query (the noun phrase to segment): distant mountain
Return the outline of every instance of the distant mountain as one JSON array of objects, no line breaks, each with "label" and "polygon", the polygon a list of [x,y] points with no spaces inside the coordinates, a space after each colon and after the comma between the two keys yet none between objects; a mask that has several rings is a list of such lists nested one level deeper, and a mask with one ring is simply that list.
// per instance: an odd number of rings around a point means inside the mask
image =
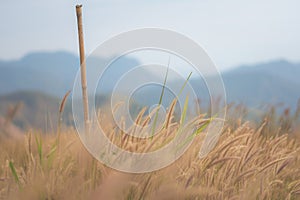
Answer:
[{"label": "distant mountain", "polygon": [[283,60],[279,60],[270,62],[258,64],[253,66],[244,66],[222,73],[227,95],[227,102],[236,102],[243,103],[249,106],[254,107],[264,104],[277,104],[282,103],[293,108],[295,108],[300,97],[300,63],[293,63]]},{"label": "distant mountain", "polygon": [[[11,61],[0,61],[0,95],[20,91],[33,91],[40,92],[61,98],[67,91],[72,89],[76,74],[79,69],[79,58],[72,54],[65,52],[55,52],[51,53],[47,52],[38,52],[29,54],[19,60]],[[139,65],[138,61],[132,58],[124,57],[116,63],[114,67],[110,67],[105,73],[103,80],[106,83],[105,86],[111,86],[113,82],[117,80],[123,73],[131,69],[131,68]],[[95,72],[90,70],[96,70],[97,65],[104,63],[107,59],[95,57],[89,57],[87,60],[87,66],[92,66],[87,68],[88,73],[93,75]],[[107,87],[105,90],[109,90]]]},{"label": "distant mountain", "polygon": [[[293,63],[283,60],[269,62],[248,66],[244,65],[221,73],[227,94],[227,101],[243,103],[249,106],[257,106],[267,103],[283,103],[292,107],[296,105],[297,101],[300,96],[299,88],[300,84],[300,63]],[[0,61],[0,95],[4,95],[10,93],[20,91],[33,91],[43,93],[60,98],[69,90],[73,88],[74,79],[79,68],[79,58],[71,53],[61,51],[52,53],[46,52],[40,52],[28,54],[19,60],[11,61]],[[100,94],[106,94],[110,92],[122,75],[140,64],[138,60],[128,57],[124,57],[111,63],[111,67],[106,70],[98,85],[97,92],[99,87],[101,88]],[[161,80],[165,74],[156,75],[146,70],[140,70],[138,75],[133,73],[127,80],[128,85],[133,85],[142,78]],[[88,73],[92,76],[95,74],[94,80],[87,81],[97,81],[96,73],[98,65],[103,64],[108,59],[93,57],[89,57],[87,61],[87,66]],[[197,88],[199,99],[207,98],[208,92],[203,80],[198,78],[189,80],[193,87]],[[158,87],[148,87],[147,90],[140,92],[140,97],[136,96],[136,98],[147,104],[152,104],[149,98],[146,98],[145,94],[149,93],[153,96],[160,96],[160,91]],[[173,81],[167,84],[179,88],[183,85],[182,81]]]},{"label": "distant mountain", "polygon": [[[72,89],[75,76],[79,68],[79,60],[77,56],[66,52],[56,52],[52,53],[31,53],[19,60],[11,61],[0,61],[0,117],[5,118],[9,108],[21,102],[20,112],[15,116],[14,121],[19,127],[24,128],[32,126],[44,129],[48,129],[56,124],[59,104],[61,99],[67,91]],[[228,102],[242,103],[253,108],[258,108],[262,105],[283,103],[287,107],[296,108],[297,102],[300,97],[300,63],[293,63],[283,60],[269,62],[248,66],[241,66],[221,73],[224,83]],[[107,69],[99,83],[101,87],[100,93],[96,97],[96,106],[108,100],[106,95],[110,93],[113,88],[122,75],[140,64],[138,60],[129,57],[125,57],[112,63],[113,67]],[[156,85],[154,86],[146,86],[142,88],[138,88],[133,95],[134,105],[142,106],[147,105],[157,104],[161,93],[161,86]],[[145,68],[127,77],[126,85],[120,85],[125,88],[138,82],[145,78],[163,83],[164,77],[164,73],[159,74],[154,74]],[[203,79],[195,78],[188,81],[196,89],[198,98],[205,101],[209,100],[209,95]],[[88,73],[92,75],[96,78],[97,65],[107,62],[107,59],[92,57],[88,59]],[[185,80],[168,80],[167,85],[171,86],[179,90],[182,86]],[[170,91],[167,90],[162,103],[168,105],[174,96]],[[71,106],[69,102],[66,108],[66,116],[71,114]],[[214,79],[216,77],[212,76],[208,78]]]},{"label": "distant mountain", "polygon": [[[258,109],[267,105],[281,105],[285,108],[287,107],[296,108],[298,100],[300,97],[300,63],[292,63],[282,60],[275,61],[248,66],[241,66],[221,73],[221,74],[226,92],[226,97],[227,103],[245,104],[249,107]],[[188,81],[194,89],[198,98],[202,103],[202,105],[207,106],[209,102],[209,92],[207,87],[203,78],[197,75],[197,78],[192,78]],[[143,104],[148,105],[153,104],[153,101],[158,102],[161,90],[154,87],[150,87],[143,91],[140,96],[136,96],[137,101],[143,102]],[[180,81],[176,80],[168,81],[167,85],[176,88],[181,88],[184,83],[184,79]],[[151,94],[152,97],[156,97],[155,100],[147,98],[147,94]],[[207,78],[213,80],[217,78],[213,75]],[[173,98],[172,95],[166,95],[170,98]]]},{"label": "distant mountain", "polygon": [[79,66],[77,57],[71,54],[64,52],[56,52],[54,53],[35,53],[29,54],[19,60],[13,61],[0,62],[0,94],[5,94],[9,93],[23,90],[28,91],[37,91],[56,96],[62,96],[66,92],[71,89],[73,80]]}]

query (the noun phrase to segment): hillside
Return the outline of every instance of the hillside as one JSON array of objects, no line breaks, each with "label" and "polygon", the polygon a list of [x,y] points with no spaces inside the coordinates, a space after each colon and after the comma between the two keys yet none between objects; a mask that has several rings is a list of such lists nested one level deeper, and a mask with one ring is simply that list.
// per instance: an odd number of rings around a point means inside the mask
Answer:
[{"label": "hillside", "polygon": [[[19,60],[13,61],[0,61],[0,116],[5,117],[8,110],[19,103],[22,103],[13,122],[23,129],[33,126],[46,130],[54,129],[57,122],[57,115],[60,100],[66,92],[73,88],[73,79],[75,78],[78,68],[78,58],[70,53],[64,52],[56,52],[52,53],[33,53],[26,56]],[[242,103],[252,108],[261,109],[262,105],[270,104],[283,105],[281,108],[291,107],[296,108],[297,102],[300,97],[300,80],[298,77],[300,74],[300,63],[293,63],[283,60],[277,60],[253,65],[236,67],[228,71],[222,72],[222,77],[224,81],[227,97],[227,102]],[[112,87],[125,72],[140,64],[139,61],[133,58],[126,57],[113,64],[116,66],[106,70],[103,78],[99,83],[102,87],[100,97],[96,103],[97,106],[107,100],[103,95],[108,93],[114,88]],[[156,85],[146,87],[133,94],[136,101],[137,105],[152,105],[157,103],[162,89]],[[198,97],[205,102],[209,96],[203,80],[194,78],[190,80],[191,85],[196,89]],[[128,77],[131,82],[127,84],[133,84],[144,77],[151,78],[158,78],[163,81],[164,75],[156,76],[150,73],[146,70],[142,70],[139,77],[135,75]],[[92,75],[97,66],[97,64],[106,61],[99,58],[90,58],[88,64],[90,72]],[[70,98],[66,108],[66,121],[71,124],[71,105]],[[182,87],[183,81],[171,80],[167,83],[178,88]],[[168,104],[174,96],[166,90],[165,99],[162,104]],[[126,84],[122,86],[126,88]]]},{"label": "hillside", "polygon": [[[231,103],[233,102],[237,104],[241,103],[255,109],[260,109],[268,105],[277,105],[280,110],[289,107],[293,109],[297,108],[297,103],[300,96],[299,87],[300,89],[300,79],[298,78],[300,74],[300,63],[293,63],[283,60],[276,60],[274,61],[248,66],[240,66],[227,71],[221,72],[221,74],[224,84],[226,95],[227,103]],[[195,76],[198,78],[193,78],[194,74],[189,82],[195,90],[197,97],[201,100],[202,104],[206,106],[209,100],[209,92],[204,81],[200,76]],[[153,86],[142,92],[140,96],[137,96],[138,101],[142,102],[145,104],[154,104],[153,99],[148,99],[146,93],[156,97],[155,102],[157,103],[162,89]],[[184,83],[184,79],[180,81],[176,80],[172,80],[167,83],[168,86],[172,86],[174,88],[181,88]],[[209,79],[215,79],[215,76],[210,76]],[[172,98],[172,95],[168,96]]]},{"label": "hillside", "polygon": [[279,60],[266,63],[259,64],[252,66],[244,66],[225,72],[222,74],[224,82],[226,88],[227,96],[229,102],[240,102],[252,107],[256,107],[265,104],[278,104],[282,103],[295,109],[298,99],[300,98],[300,94],[299,90],[300,86],[300,79],[298,78],[300,74],[300,64],[293,63],[283,60]]},{"label": "hillside", "polygon": [[[21,91],[30,91],[41,92],[52,96],[61,97],[68,91],[72,89],[76,75],[79,69],[79,58],[76,56],[67,52],[61,52],[39,52],[31,53],[18,60],[10,61],[0,61],[0,95]],[[116,80],[126,71],[135,66],[139,65],[138,61],[132,58],[124,57],[115,66],[106,71],[103,81],[110,83]],[[87,66],[91,66],[86,70],[89,74],[93,75],[99,64],[101,64],[106,61],[104,58],[92,57],[87,57]]]},{"label": "hillside", "polygon": [[[270,62],[240,66],[227,71],[222,72],[222,77],[224,81],[228,102],[235,102],[244,103],[249,106],[257,106],[268,103],[282,103],[294,107],[300,95],[299,89],[300,81],[298,77],[300,74],[300,63],[293,63],[283,60],[276,60]],[[34,91],[43,93],[60,98],[68,91],[72,89],[75,76],[79,68],[79,59],[74,55],[67,52],[39,52],[28,54],[19,60],[11,61],[0,61],[0,95],[5,95],[9,93],[21,91]],[[102,92],[106,93],[112,90],[114,85],[123,74],[134,67],[139,65],[139,61],[133,58],[125,57],[114,63],[112,67],[107,70],[99,84],[102,86]],[[207,90],[203,81],[199,79],[191,79],[190,82],[195,88],[198,88],[198,94],[200,98],[208,95]],[[105,62],[105,59],[92,57],[88,59],[88,73],[93,75],[99,64]],[[155,96],[159,95],[160,91],[152,88],[148,88],[149,92]],[[145,70],[139,77],[156,77]],[[174,81],[168,84],[177,84],[179,88],[182,83]],[[133,83],[138,78],[135,74],[132,78]]]},{"label": "hillside", "polygon": [[27,129],[33,127],[38,128],[44,131],[53,131],[56,127],[57,121],[58,111],[60,100],[45,94],[36,92],[32,92],[26,91],[28,92],[17,92],[6,95],[0,96],[0,116],[8,117],[10,111],[18,106],[15,113],[12,117],[12,122],[22,129]]},{"label": "hillside", "polygon": [[19,60],[14,61],[10,61],[0,62],[0,68],[2,72],[0,75],[0,94],[5,94],[9,93],[23,90],[28,91],[34,91],[43,92],[51,95],[58,96],[62,95],[72,87],[73,80],[75,75],[78,68],[78,61],[77,57],[71,54],[64,52],[57,52],[53,53],[35,53],[29,54]]}]

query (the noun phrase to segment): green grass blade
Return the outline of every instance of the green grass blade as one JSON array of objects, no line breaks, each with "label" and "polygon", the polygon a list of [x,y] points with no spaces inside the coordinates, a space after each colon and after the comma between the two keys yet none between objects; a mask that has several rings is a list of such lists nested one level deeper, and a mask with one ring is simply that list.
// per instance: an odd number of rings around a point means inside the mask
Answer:
[{"label": "green grass blade", "polygon": [[188,76],[180,90],[178,94],[178,98],[180,96],[184,89],[190,78],[192,74],[192,72],[190,72],[189,76]]},{"label": "green grass blade", "polygon": [[162,103],[162,101],[164,94],[164,92],[166,84],[169,71],[170,61],[170,57],[169,59],[167,69],[164,81],[162,90],[159,101],[159,105],[163,104]]},{"label": "green grass blade", "polygon": [[16,170],[12,161],[9,161],[9,166],[11,170],[13,176],[16,182],[19,186],[20,188],[20,183],[18,175]]},{"label": "green grass blade", "polygon": [[57,150],[58,144],[57,146],[57,142],[55,142],[54,145],[53,144],[50,151],[46,156],[46,157],[48,161],[47,164],[48,162],[48,167],[52,166],[52,164],[54,160]]},{"label": "green grass blade", "polygon": [[191,134],[188,138],[178,145],[177,150],[181,148],[187,144],[189,142],[196,136],[198,135],[205,130],[214,118],[210,118],[210,119],[206,121],[196,130]]},{"label": "green grass blade", "polygon": [[206,122],[196,130],[193,134],[195,136],[201,133],[202,132],[207,128],[211,121],[211,118],[210,120]]},{"label": "green grass blade", "polygon": [[186,118],[187,111],[188,107],[189,96],[186,96],[186,97],[182,113],[181,115],[179,127],[176,135],[177,135],[178,138],[181,134],[183,129],[183,124]]},{"label": "green grass blade", "polygon": [[[164,80],[163,86],[160,97],[158,104],[159,106],[163,103],[162,102],[164,94],[166,84],[169,71],[170,61],[170,56],[169,58],[166,74]],[[159,114],[160,106],[157,111],[156,112],[153,124],[152,131],[152,137],[150,138],[153,138],[155,131],[156,126],[158,117],[158,112]]]},{"label": "green grass blade", "polygon": [[184,122],[185,122],[188,106],[189,96],[186,96],[185,102],[184,105],[183,110],[180,121],[180,125],[181,127]]},{"label": "green grass blade", "polygon": [[42,150],[42,140],[40,137],[39,139],[37,135],[35,135],[35,138],[37,146],[38,153],[40,162],[41,165],[43,161]]},{"label": "green grass blade", "polygon": [[[190,72],[190,73],[182,86],[178,94],[176,99],[178,99],[181,95],[181,94],[183,91],[190,78],[192,74],[192,72]],[[163,127],[164,129],[165,127],[165,123]]]}]

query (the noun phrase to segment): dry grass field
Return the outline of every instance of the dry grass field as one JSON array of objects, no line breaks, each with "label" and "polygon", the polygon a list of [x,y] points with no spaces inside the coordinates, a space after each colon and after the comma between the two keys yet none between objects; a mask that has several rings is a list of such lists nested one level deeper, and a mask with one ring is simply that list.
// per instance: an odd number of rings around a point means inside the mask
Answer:
[{"label": "dry grass field", "polygon": [[[205,130],[196,136],[190,148],[181,158],[171,165],[158,171],[142,174],[127,174],[116,171],[105,166],[92,157],[84,148],[74,128],[61,127],[61,134],[44,134],[34,130],[28,131],[24,137],[17,138],[2,137],[0,141],[0,199],[43,199],[47,200],[66,199],[300,199],[300,153],[299,128],[296,124],[299,111],[292,115],[287,109],[280,117],[274,118],[274,112],[266,113],[261,123],[255,123],[244,120],[239,116],[232,116],[225,123],[225,127],[216,147],[203,159],[198,159],[198,153],[205,134]],[[133,140],[128,137],[120,137],[120,145],[124,148],[133,148],[139,152],[139,146],[134,144]],[[143,148],[150,148],[165,141],[166,132],[173,130],[166,130],[159,133],[163,136],[151,141],[156,143]],[[109,124],[106,129],[111,129]],[[236,110],[231,113],[238,113]]]}]

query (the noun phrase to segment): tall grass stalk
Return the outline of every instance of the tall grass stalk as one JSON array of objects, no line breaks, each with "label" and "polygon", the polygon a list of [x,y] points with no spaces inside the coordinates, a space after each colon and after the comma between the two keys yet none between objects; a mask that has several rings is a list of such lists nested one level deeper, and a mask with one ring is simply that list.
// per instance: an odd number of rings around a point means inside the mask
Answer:
[{"label": "tall grass stalk", "polygon": [[9,161],[9,166],[13,176],[16,183],[18,184],[19,188],[21,188],[21,186],[20,182],[19,177],[16,170],[13,162],[11,161]]},{"label": "tall grass stalk", "polygon": [[35,140],[36,142],[38,155],[40,164],[42,167],[43,161],[43,155],[42,140],[42,136],[37,136],[37,134],[35,134]]},{"label": "tall grass stalk", "polygon": [[60,104],[59,108],[58,119],[57,134],[57,145],[59,146],[60,139],[61,135],[61,127],[63,119],[63,114],[64,110],[67,100],[68,96],[70,95],[71,91],[68,91],[64,96]]},{"label": "tall grass stalk", "polygon": [[159,110],[160,110],[160,106],[161,106],[164,94],[166,84],[169,71],[170,63],[170,56],[169,58],[167,68],[165,76],[163,85],[160,97],[158,104],[159,107],[157,111],[156,112],[152,128],[152,136],[151,138],[153,138],[153,135],[154,137],[157,122]]}]

